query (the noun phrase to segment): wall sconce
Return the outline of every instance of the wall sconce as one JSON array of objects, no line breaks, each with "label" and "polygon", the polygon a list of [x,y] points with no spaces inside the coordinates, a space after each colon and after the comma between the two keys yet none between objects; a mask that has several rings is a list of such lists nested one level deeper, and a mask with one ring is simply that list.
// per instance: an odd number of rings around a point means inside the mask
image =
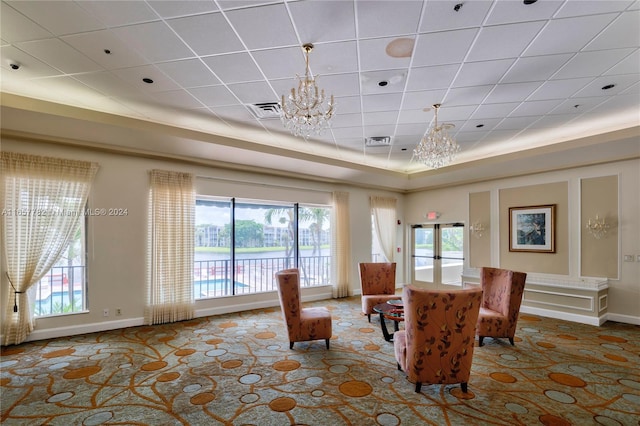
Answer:
[{"label": "wall sconce", "polygon": [[479,238],[483,236],[485,229],[482,223],[478,220],[477,220],[469,227],[470,231],[474,237]]},{"label": "wall sconce", "polygon": [[590,234],[595,238],[599,240],[605,236],[610,226],[605,220],[605,218],[600,219],[596,213],[595,219],[589,218],[586,227]]}]

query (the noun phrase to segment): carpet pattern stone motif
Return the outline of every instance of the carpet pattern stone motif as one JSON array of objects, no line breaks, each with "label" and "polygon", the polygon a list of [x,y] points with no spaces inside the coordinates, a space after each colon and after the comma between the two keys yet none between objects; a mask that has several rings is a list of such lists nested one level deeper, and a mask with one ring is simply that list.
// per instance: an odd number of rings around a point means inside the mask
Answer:
[{"label": "carpet pattern stone motif", "polygon": [[329,307],[333,320],[333,335],[329,352],[322,341],[297,343],[291,351],[279,307],[197,319],[169,325],[137,327],[3,347],[0,360],[1,421],[2,425],[98,425],[102,424],[157,425],[531,425],[640,425],[640,327],[608,322],[602,328],[529,315],[520,315],[514,348],[505,340],[486,339],[484,346],[475,348],[468,395],[462,393],[459,385],[424,385],[418,395],[395,363],[392,343],[384,341],[377,318],[370,323],[361,313],[359,297],[304,304]]}]

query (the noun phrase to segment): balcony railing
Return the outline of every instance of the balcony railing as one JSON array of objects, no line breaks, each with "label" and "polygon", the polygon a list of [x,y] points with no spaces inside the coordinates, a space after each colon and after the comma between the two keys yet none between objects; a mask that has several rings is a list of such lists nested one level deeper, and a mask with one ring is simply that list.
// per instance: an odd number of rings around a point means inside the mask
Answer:
[{"label": "balcony railing", "polygon": [[84,283],[85,271],[85,266],[62,266],[58,267],[52,267],[48,274],[43,277],[35,287],[35,301],[34,312],[35,316],[44,316],[77,312],[82,312],[85,308],[85,299],[84,295],[85,287]]},{"label": "balcony railing", "polygon": [[[273,291],[277,290],[277,285],[275,279],[275,273],[281,270],[295,267],[293,258],[275,257],[272,258],[237,259],[233,267],[230,260],[216,260],[196,261],[194,267],[194,291],[195,299],[200,299],[249,294]],[[331,284],[330,263],[330,256],[313,256],[300,258],[298,267],[300,271],[301,287],[307,287]]]}]

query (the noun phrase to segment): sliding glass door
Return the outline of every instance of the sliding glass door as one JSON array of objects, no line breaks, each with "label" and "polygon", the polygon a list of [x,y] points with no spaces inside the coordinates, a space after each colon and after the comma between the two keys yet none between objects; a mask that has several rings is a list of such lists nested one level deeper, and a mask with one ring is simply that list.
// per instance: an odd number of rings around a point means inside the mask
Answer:
[{"label": "sliding glass door", "polygon": [[419,284],[425,284],[435,287],[442,285],[461,285],[461,276],[463,268],[464,236],[464,225],[460,223],[453,223],[449,224],[430,224],[412,225],[412,282]]}]

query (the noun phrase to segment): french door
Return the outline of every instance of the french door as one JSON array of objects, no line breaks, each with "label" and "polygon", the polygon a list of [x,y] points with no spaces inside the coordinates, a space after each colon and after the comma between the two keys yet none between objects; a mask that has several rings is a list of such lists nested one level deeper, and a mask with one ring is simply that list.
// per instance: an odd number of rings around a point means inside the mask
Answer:
[{"label": "french door", "polygon": [[464,225],[460,223],[451,223],[449,224],[424,224],[412,225],[412,282],[419,284],[427,284],[434,287],[438,287],[442,285],[461,285],[461,277],[463,269],[464,238]]}]

